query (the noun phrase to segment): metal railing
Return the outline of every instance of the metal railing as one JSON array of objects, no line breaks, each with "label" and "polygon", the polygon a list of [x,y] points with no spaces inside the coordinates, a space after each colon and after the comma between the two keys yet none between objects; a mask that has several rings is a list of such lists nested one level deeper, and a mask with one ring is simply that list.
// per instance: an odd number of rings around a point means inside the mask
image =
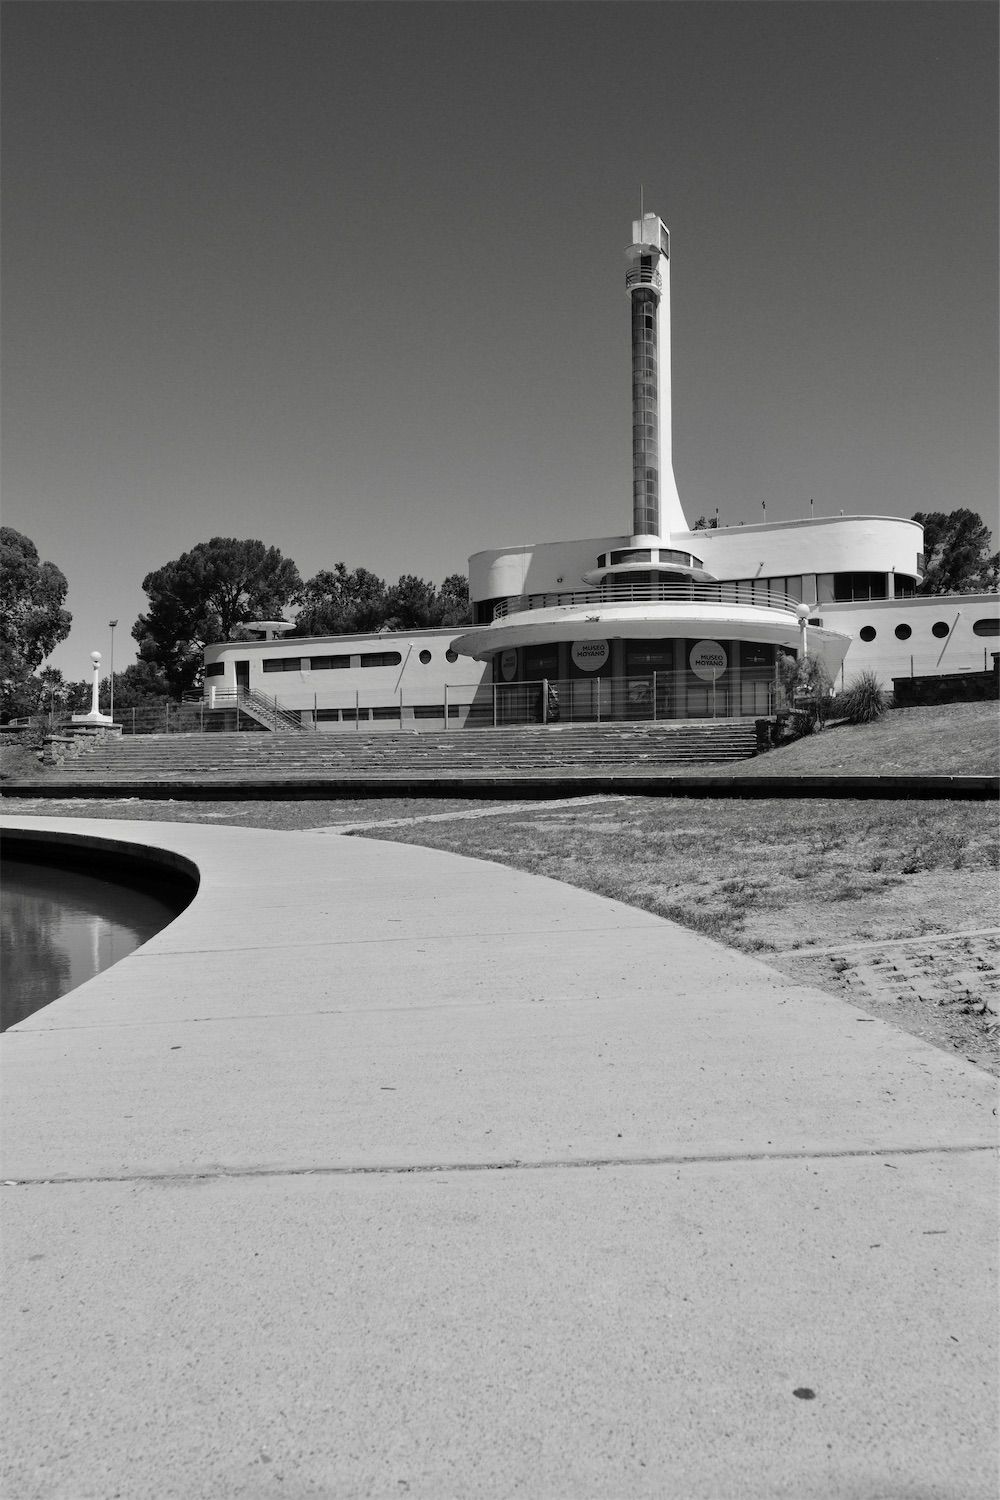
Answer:
[{"label": "metal railing", "polygon": [[626,288],[630,291],[638,287],[650,287],[658,292],[662,292],[662,275],[658,270],[650,271],[637,268],[633,268],[626,271]]},{"label": "metal railing", "polygon": [[278,700],[276,696],[266,695],[242,685],[235,689],[209,688],[207,699],[201,694],[185,695],[187,699],[197,699],[210,714],[234,711],[238,727],[241,712],[268,730],[300,732],[304,729],[299,712],[289,708]]},{"label": "metal railing", "polygon": [[520,612],[542,609],[585,606],[598,610],[603,606],[624,603],[690,603],[747,605],[757,608],[778,609],[794,615],[801,602],[785,594],[751,582],[699,582],[665,577],[655,583],[629,583],[621,580],[606,584],[599,590],[554,591],[509,597],[498,602],[493,611],[494,622]]}]

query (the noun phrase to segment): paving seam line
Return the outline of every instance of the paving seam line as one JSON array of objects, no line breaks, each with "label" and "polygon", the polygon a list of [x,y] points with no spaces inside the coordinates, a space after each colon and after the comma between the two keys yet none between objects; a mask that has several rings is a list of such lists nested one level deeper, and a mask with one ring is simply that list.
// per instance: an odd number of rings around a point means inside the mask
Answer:
[{"label": "paving seam line", "polygon": [[151,1172],[58,1175],[2,1179],[0,1187],[61,1186],[114,1183],[222,1181],[235,1179],[313,1176],[386,1176],[523,1171],[645,1167],[836,1160],[878,1160],[888,1157],[997,1153],[997,1142],[967,1142],[955,1144],[885,1147],[703,1153],[679,1153],[625,1157],[604,1157],[524,1160],[516,1158],[487,1162],[451,1162],[406,1164],[334,1165],[217,1168]]}]

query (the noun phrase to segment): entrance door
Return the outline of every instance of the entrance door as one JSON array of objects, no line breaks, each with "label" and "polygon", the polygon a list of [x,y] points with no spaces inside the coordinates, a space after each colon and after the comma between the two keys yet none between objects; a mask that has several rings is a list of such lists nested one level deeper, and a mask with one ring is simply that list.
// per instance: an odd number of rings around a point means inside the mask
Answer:
[{"label": "entrance door", "polygon": [[238,660],[234,663],[237,690],[244,689],[249,690],[250,684],[250,664],[248,660]]}]

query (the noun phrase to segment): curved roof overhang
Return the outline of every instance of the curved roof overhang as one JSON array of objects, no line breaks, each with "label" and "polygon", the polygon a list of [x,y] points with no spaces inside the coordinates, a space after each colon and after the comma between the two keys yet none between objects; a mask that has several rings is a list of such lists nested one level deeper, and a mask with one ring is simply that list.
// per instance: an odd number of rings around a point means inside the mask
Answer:
[{"label": "curved roof overhang", "polygon": [[466,632],[453,640],[453,650],[483,661],[499,651],[514,647],[552,643],[569,639],[648,638],[689,638],[695,635],[724,635],[728,638],[761,641],[795,647],[799,638],[798,619],[788,611],[736,604],[670,601],[634,603],[596,604],[591,608],[568,606],[520,612]]},{"label": "curved roof overhang", "polygon": [[[760,642],[797,650],[800,644],[799,618],[789,610],[741,604],[673,601],[595,605],[591,608],[568,606],[525,611],[466,632],[452,640],[455,652],[485,662],[499,652],[516,647],[552,644],[570,639],[687,639],[705,637]],[[808,629],[809,649],[822,656],[831,673],[838,669],[850,643],[850,636],[811,625]]]}]

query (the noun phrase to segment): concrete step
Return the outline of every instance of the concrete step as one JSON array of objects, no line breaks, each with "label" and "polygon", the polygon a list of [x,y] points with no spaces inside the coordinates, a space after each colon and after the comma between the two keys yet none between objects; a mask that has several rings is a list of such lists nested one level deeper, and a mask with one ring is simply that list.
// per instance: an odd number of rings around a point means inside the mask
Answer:
[{"label": "concrete step", "polygon": [[219,781],[290,780],[418,775],[546,775],[562,770],[653,770],[662,765],[739,761],[756,753],[756,729],[753,721],[702,723],[505,727],[467,731],[367,733],[363,732],[246,734],[237,732],[125,737],[55,769],[50,776],[67,785],[182,783],[187,780]]}]

